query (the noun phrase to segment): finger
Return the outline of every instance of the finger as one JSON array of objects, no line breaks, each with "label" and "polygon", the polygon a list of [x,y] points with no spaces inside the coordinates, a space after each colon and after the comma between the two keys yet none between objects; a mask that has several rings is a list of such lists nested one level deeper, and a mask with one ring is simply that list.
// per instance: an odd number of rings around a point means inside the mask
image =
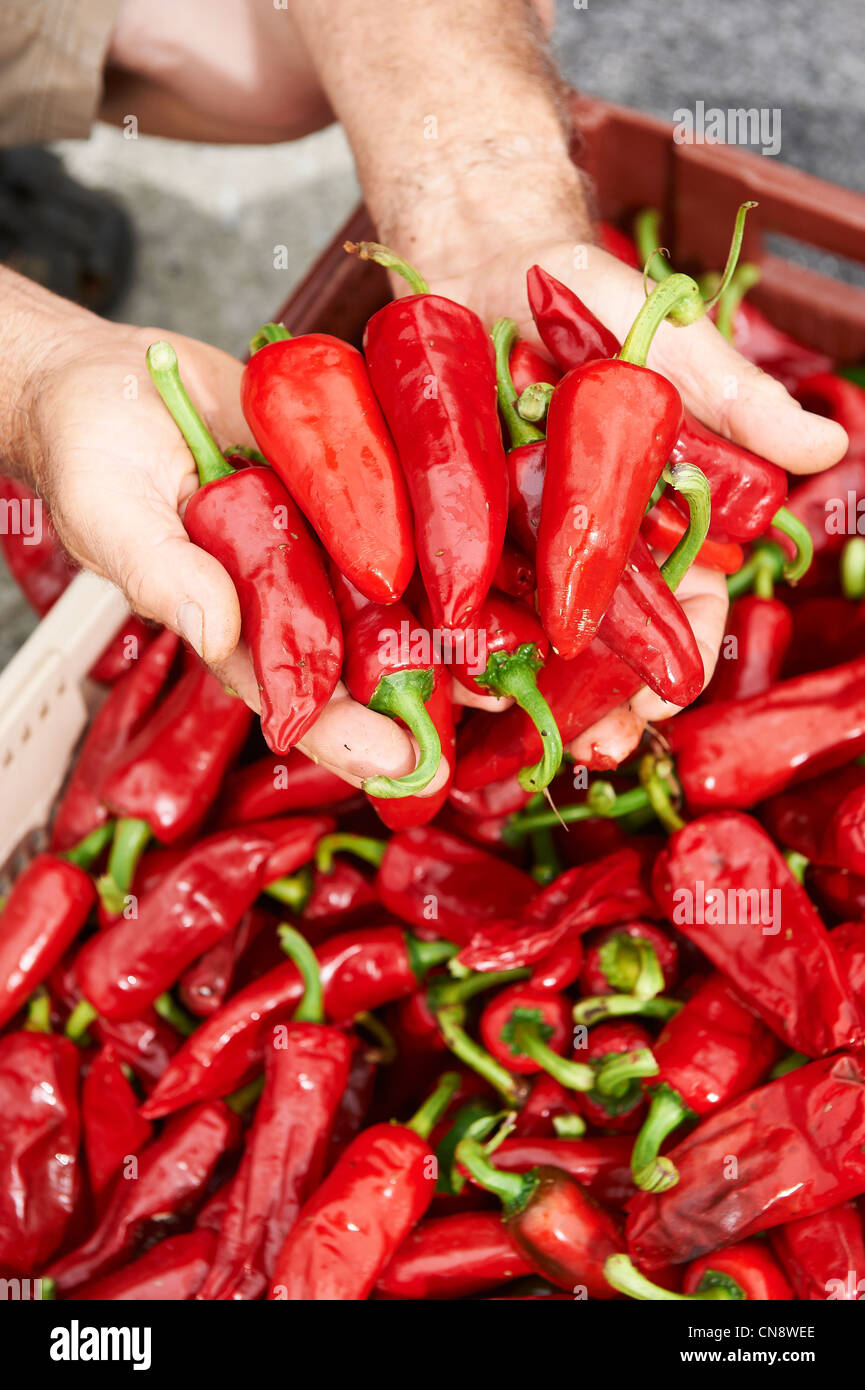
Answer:
[{"label": "finger", "polygon": [[511,698],[505,697],[485,696],[478,692],[472,691],[455,678],[452,681],[452,699],[454,704],[480,709],[493,713],[501,713],[513,703]]},{"label": "finger", "polygon": [[627,759],[640,742],[645,726],[644,721],[626,704],[622,704],[580,734],[569,743],[568,749],[576,764],[594,771],[610,771]]},{"label": "finger", "polygon": [[[796,474],[820,471],[840,460],[849,444],[844,430],[835,422],[803,410],[781,384],[742,357],[707,318],[683,329],[662,323],[649,350],[649,365],[675,381],[687,406],[712,429]],[[641,276],[597,247],[588,247],[585,268],[575,272],[570,265],[568,278],[590,309],[623,340],[645,298]]]},{"label": "finger", "polygon": [[406,732],[393,720],[368,709],[350,698],[344,686],[340,683],[319,718],[297,746],[316,762],[324,765],[355,787],[360,787],[368,777],[379,774],[392,777],[401,777],[415,768],[416,757],[412,741]]},{"label": "finger", "polygon": [[[688,572],[677,593],[695,636],[704,671],[704,687],[712,678],[725,632],[729,605],[725,581],[720,573],[701,566],[695,566]],[[632,711],[645,722],[658,722],[669,718],[679,712],[680,707],[664,700],[645,686],[631,701]]]},{"label": "finger", "polygon": [[226,661],[218,663],[213,669],[216,676],[224,686],[235,692],[257,714],[261,714],[261,699],[260,688],[257,680],[248,648],[245,642],[240,641],[234,651]]}]

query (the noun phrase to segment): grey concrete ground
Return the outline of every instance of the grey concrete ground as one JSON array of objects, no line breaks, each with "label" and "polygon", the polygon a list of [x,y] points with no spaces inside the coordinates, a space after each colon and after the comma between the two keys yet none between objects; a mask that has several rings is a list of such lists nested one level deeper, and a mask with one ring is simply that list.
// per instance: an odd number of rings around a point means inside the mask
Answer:
[{"label": "grey concrete ground", "polygon": [[[292,145],[258,149],[188,146],[153,139],[125,140],[119,132],[100,127],[89,142],[66,142],[60,146],[70,172],[87,184],[112,190],[133,215],[138,240],[137,279],[120,312],[129,321],[182,331],[239,352],[252,326],[271,315],[356,201],[358,190],[345,140],[339,130],[330,130]],[[858,190],[865,190],[865,8],[854,0],[738,0],[694,0],[672,5],[659,0],[559,0],[556,50],[565,77],[583,90],[672,119],[676,109],[703,100],[707,106],[781,108],[783,160]],[[0,575],[0,667],[6,662],[33,623],[6,577]],[[292,249],[291,270],[273,269],[274,240]]]}]

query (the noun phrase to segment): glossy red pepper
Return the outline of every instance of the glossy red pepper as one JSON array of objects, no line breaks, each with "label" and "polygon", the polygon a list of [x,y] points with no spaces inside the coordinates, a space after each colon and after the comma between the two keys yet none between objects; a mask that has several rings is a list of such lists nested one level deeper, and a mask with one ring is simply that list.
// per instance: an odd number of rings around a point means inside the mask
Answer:
[{"label": "glossy red pepper", "polygon": [[533,1266],[516,1250],[498,1214],[493,1212],[470,1212],[421,1221],[400,1246],[377,1280],[375,1287],[375,1297],[394,1299],[457,1299],[488,1291],[503,1283],[532,1272]]},{"label": "glossy red pepper", "polygon": [[[749,540],[763,534],[786,497],[787,483],[783,470],[727,439],[713,433],[686,411],[670,450],[674,461],[686,460],[700,468],[709,480],[712,507],[711,538],[729,541]],[[535,265],[529,272],[527,279],[530,305],[540,337],[560,367],[567,372],[602,358],[614,358],[620,350],[619,343],[569,288]]]},{"label": "glossy red pepper", "polygon": [[79,1060],[77,1048],[64,1038],[42,1032],[11,1032],[0,1040],[0,1111],[2,1115],[2,1138],[0,1142],[0,1271],[28,1277],[42,1269],[67,1234],[80,1191],[78,1082]]},{"label": "glossy red pepper", "polygon": [[423,790],[436,774],[441,757],[441,745],[438,733],[426,707],[433,691],[435,659],[428,633],[420,625],[406,604],[399,602],[388,605],[369,603],[346,625],[343,678],[352,698],[378,712],[401,719],[417,740],[420,758],[414,771],[398,779],[381,776],[369,777],[364,784],[364,790],[377,797],[399,797],[412,795]]},{"label": "glossy red pepper", "polygon": [[275,931],[277,920],[271,912],[254,905],[245,911],[236,926],[188,966],[180,978],[178,992],[182,1005],[196,1017],[208,1017],[222,1005],[232,985],[238,962],[261,933],[270,930]]},{"label": "glossy red pepper", "polygon": [[407,1124],[377,1124],[363,1131],[346,1149],[320,1187],[307,1202],[278,1254],[268,1298],[289,1301],[359,1301],[368,1298],[383,1270],[430,1205],[436,1185],[437,1166],[430,1148],[429,1133],[452,1097],[458,1077],[444,1077],[438,1089]]},{"label": "glossy red pepper", "polygon": [[606,1268],[607,1276],[616,1290],[642,1301],[787,1301],[793,1299],[793,1291],[777,1261],[761,1240],[746,1240],[700,1257],[688,1266],[681,1284],[681,1293],[653,1283],[626,1258],[614,1258]]},{"label": "glossy red pepper", "polygon": [[726,630],[714,676],[705,693],[705,703],[743,699],[762,694],[778,681],[793,634],[793,619],[789,608],[778,598],[747,595],[734,601],[729,614]]},{"label": "glossy red pepper", "polygon": [[616,1296],[603,1275],[603,1265],[611,1255],[623,1252],[623,1245],[613,1218],[568,1173],[554,1167],[539,1167],[518,1175],[495,1166],[480,1143],[467,1137],[457,1146],[457,1159],[480,1185],[497,1195],[504,1203],[504,1225],[513,1243],[535,1271],[576,1297],[607,1298]]},{"label": "glossy red pepper", "polygon": [[334,823],[319,816],[258,823],[223,832],[199,842],[140,905],[137,917],[122,921],[93,938],[78,956],[76,971],[84,996],[99,1014],[110,1019],[132,1019],[177,981],[186,966],[231,931],[267,883],[298,868],[311,858],[317,841]]},{"label": "glossy red pepper", "polygon": [[170,845],[200,828],[217,796],[223,776],[245,742],[252,716],[244,702],[226,692],[212,673],[197,662],[191,665],[122,753],[102,783],[101,794],[108,808],[122,817],[145,821],[155,837]]},{"label": "glossy red pepper", "polygon": [[649,1083],[652,1101],[648,1117],[637,1139],[631,1161],[636,1185],[644,1189],[660,1191],[676,1180],[668,1160],[659,1157],[660,1146],[673,1130],[688,1118],[704,1116],[759,1084],[781,1051],[777,1040],[755,1011],[739,997],[722,974],[712,974],[665,1025],[652,1049],[659,1070]]},{"label": "glossy red pepper", "polygon": [[[682,1263],[765,1230],[831,1208],[865,1191],[865,1160],[861,1140],[865,1118],[865,1074],[855,1054],[842,1053],[792,1071],[711,1114],[668,1155],[680,1175],[677,1185],[660,1194],[642,1193],[631,1203],[626,1230],[629,1251],[639,1264],[650,1270],[672,1263]],[[725,1160],[735,1154],[735,1170]]]},{"label": "glossy red pepper", "polygon": [[533,1076],[530,1089],[517,1112],[514,1124],[514,1134],[522,1138],[546,1138],[556,1135],[578,1137],[584,1133],[585,1125],[580,1112],[580,1096],[575,1090],[566,1088],[549,1073],[541,1071]]},{"label": "glossy red pepper", "polygon": [[806,346],[773,325],[763,312],[748,300],[744,300],[737,306],[733,322],[733,340],[736,347],[744,356],[777,379],[792,393],[804,377],[827,370],[833,365],[829,357]]},{"label": "glossy red pepper", "polygon": [[[655,503],[645,515],[641,524],[641,534],[650,546],[668,555],[685,534],[687,521],[665,492]],[[695,558],[696,563],[729,575],[739,570],[745,561],[742,547],[736,542],[725,542],[707,537],[703,542]]]},{"label": "glossy red pepper", "polygon": [[865,649],[865,604],[853,605],[846,599],[833,596],[802,597],[792,608],[793,636],[783,670],[784,679],[845,663],[854,659]]},{"label": "glossy red pepper", "polygon": [[579,937],[564,941],[557,946],[534,966],[530,978],[530,983],[537,989],[556,991],[564,990],[580,977],[584,959],[584,947]]},{"label": "glossy red pepper", "polygon": [[369,1052],[362,1047],[353,1049],[348,1078],[331,1126],[324,1167],[325,1173],[329,1172],[344,1151],[362,1129],[371,1105],[379,1068]]},{"label": "glossy red pepper", "polygon": [[134,1261],[111,1274],[75,1288],[73,1301],[188,1301],[194,1298],[208,1273],[216,1241],[214,1233],[208,1230],[196,1230],[187,1234],[167,1237]]},{"label": "glossy red pepper", "polygon": [[395,441],[414,510],[416,552],[436,626],[463,627],[486,596],[501,553],[507,515],[507,473],[497,413],[494,359],[489,338],[477,314],[455,302],[429,293],[423,279],[385,249],[371,243],[360,243],[357,253],[406,275],[414,293],[389,303],[370,318],[364,334],[364,349],[372,385]]},{"label": "glossy red pepper", "polygon": [[808,875],[809,891],[813,893],[822,910],[834,915],[840,922],[854,917],[865,919],[865,878],[826,866],[814,866]]},{"label": "glossy red pepper", "polygon": [[320,1183],[327,1154],[330,1130],[348,1080],[355,1039],[336,1028],[324,1025],[321,986],[316,959],[299,933],[286,929],[282,939],[304,977],[305,993],[289,1025],[277,1025],[264,1045],[265,1084],[246,1141],[243,1158],[227,1195],[226,1208],[209,1274],[197,1296],[206,1300],[253,1299],[262,1294],[274,1269],[276,1258],[304,1203]]},{"label": "glossy red pepper", "polygon": [[434,794],[387,798],[370,797],[370,802],[382,822],[393,831],[426,825],[437,816],[448,799],[456,763],[456,737],[452,696],[452,681],[447,667],[436,665],[433,672],[433,690],[425,706],[439,738],[442,759],[447,763],[448,775]]},{"label": "glossy red pepper", "polygon": [[834,373],[817,371],[799,380],[796,390],[796,396],[805,409],[830,417],[840,423],[847,433],[850,441],[849,453],[853,456],[861,456],[865,447],[865,390],[854,382]]},{"label": "glossy red pepper", "polygon": [[[88,1023],[89,1033],[96,1042],[110,1048],[120,1063],[130,1067],[146,1090],[151,1090],[163,1073],[172,1055],[179,1047],[182,1039],[175,1030],[151,1008],[143,1011],[137,1019],[124,1022],[114,1022],[97,1018]],[[68,956],[54,971],[48,981],[50,996],[56,1001],[60,1013],[70,1015],[80,1001],[80,993],[75,976],[73,961]]]},{"label": "glossy red pepper", "polygon": [[659,993],[668,993],[676,986],[679,973],[679,953],[677,944],[671,935],[660,927],[646,922],[635,921],[620,924],[600,930],[587,945],[580,981],[582,995],[594,996],[629,992],[644,998]]},{"label": "glossy red pepper", "polygon": [[216,824],[219,829],[228,828],[252,821],[350,803],[356,795],[355,789],[322,764],[313,763],[301,750],[291,750],[283,759],[271,755],[231,771],[224,780],[216,809]]},{"label": "glossy red pepper", "polygon": [[580,1095],[580,1112],[585,1119],[598,1128],[610,1132],[631,1132],[639,1128],[646,1109],[645,1093],[640,1078],[654,1078],[658,1068],[653,1056],[653,1041],[651,1035],[638,1023],[625,1019],[600,1024],[590,1030],[585,1047],[575,1048],[573,1055],[575,1060],[584,1061],[595,1069],[599,1078],[596,1087]]},{"label": "glossy red pepper", "polygon": [[514,342],[509,355],[509,367],[514,386],[518,397],[527,387],[543,381],[554,386],[563,374],[553,361],[551,356],[541,347],[519,338]]},{"label": "glossy red pepper", "polygon": [[[798,481],[788,499],[788,510],[806,529],[811,539],[816,563],[813,568],[815,580],[821,573],[820,562],[838,555],[851,534],[856,535],[861,517],[860,501],[865,495],[865,456],[860,452],[846,457],[831,468]],[[806,588],[812,586],[813,580],[810,575],[803,581]],[[778,536],[779,543],[785,544],[785,536]],[[860,450],[865,448],[864,435]]]},{"label": "glossy red pepper", "polygon": [[814,864],[826,864],[857,871],[852,863],[844,863],[833,835],[835,818],[845,806],[857,806],[859,794],[865,786],[865,769],[856,762],[800,783],[770,798],[760,807],[760,819],[778,844],[801,854]]},{"label": "glossy red pepper", "polygon": [[509,595],[513,598],[531,602],[536,586],[536,575],[534,565],[527,555],[506,540],[503,546],[502,553],[492,580],[493,588]]},{"label": "glossy red pepper", "polygon": [[723,807],[749,807],[794,783],[846,763],[865,749],[865,657],[843,665],[781,682],[764,693],[742,700],[721,702],[680,715],[667,726],[667,736],[676,760],[677,775],[690,810],[697,812]]},{"label": "glossy red pepper", "polygon": [[624,263],[636,269],[642,269],[642,264],[636,248],[630,236],[615,225],[601,219],[598,229],[600,244],[608,252]]},{"label": "glossy red pepper", "polygon": [[842,923],[830,932],[834,950],[841,959],[846,978],[860,1003],[865,1006],[865,921],[851,921]]},{"label": "glossy red pepper", "polygon": [[198,1105],[170,1121],[161,1134],[142,1150],[137,1163],[137,1180],[128,1182],[121,1173],[115,1179],[101,1218],[84,1242],[52,1265],[46,1272],[62,1292],[89,1282],[116,1269],[149,1223],[168,1214],[180,1216],[202,1198],[218,1160],[236,1144],[239,1128],[239,1118],[221,1102]]},{"label": "glossy red pepper", "polygon": [[742,997],[790,1047],[812,1057],[865,1042],[865,1020],[852,994],[829,936],[810,900],[770,838],[756,821],[733,811],[704,816],[675,833],[656,861],[652,879],[656,898],[672,922],[725,974]]},{"label": "glossy red pepper", "polygon": [[[302,978],[291,960],[285,962],[232,996],[222,1008],[191,1035],[166,1069],[159,1083],[141,1109],[146,1118],[160,1117],[202,1098],[229,1094],[241,1083],[260,1059],[264,1033],[268,1026],[289,1016],[302,995]],[[370,1011],[414,992],[427,969],[449,958],[454,949],[448,942],[420,942],[392,926],[360,928],[331,938],[316,949],[324,986],[326,1017],[337,1023],[350,1022],[359,1012]]]},{"label": "glossy red pepper", "polygon": [[530,1075],[542,1070],[549,1070],[554,1078],[561,1080],[553,1069],[562,1061],[571,1041],[572,1029],[570,1004],[564,995],[533,989],[529,984],[519,983],[502,990],[484,1008],[479,1023],[479,1032],[484,1044],[494,1058],[517,1075]]},{"label": "glossy red pepper", "polygon": [[865,1246],[861,1216],[854,1202],[846,1202],[781,1226],[774,1227],[770,1234],[772,1248],[792,1285],[797,1298],[803,1301],[860,1301],[865,1290]]},{"label": "glossy red pepper", "polygon": [[318,548],[278,475],[267,467],[249,466],[236,471],[219,450],[200,419],[180,380],[174,348],[162,341],[148,348],[147,361],[152,379],[184,437],[197,466],[201,486],[188,501],[183,520],[190,539],[218,560],[234,582],[240,603],[243,639],[249,650],[260,694],[262,731],[271,750],[286,753],[310,729],[331,696],[339,678],[343,654],[341,629],[336,605]]},{"label": "glossy red pepper", "polygon": [[496,1166],[506,1171],[525,1172],[537,1167],[554,1167],[567,1173],[604,1205],[623,1208],[635,1193],[630,1167],[631,1137],[616,1134],[581,1138],[517,1136],[505,1139],[495,1152]]},{"label": "glossy red pepper", "polygon": [[138,1100],[112,1048],[105,1045],[90,1063],[84,1079],[81,1096],[81,1116],[89,1185],[94,1197],[99,1197],[127,1159],[135,1155],[151,1137],[151,1125],[138,1114]]},{"label": "glossy red pepper", "polygon": [[0,1027],[9,1022],[52,970],[86,923],[95,902],[92,879],[75,864],[51,854],[39,854],[15,881],[0,913]]}]

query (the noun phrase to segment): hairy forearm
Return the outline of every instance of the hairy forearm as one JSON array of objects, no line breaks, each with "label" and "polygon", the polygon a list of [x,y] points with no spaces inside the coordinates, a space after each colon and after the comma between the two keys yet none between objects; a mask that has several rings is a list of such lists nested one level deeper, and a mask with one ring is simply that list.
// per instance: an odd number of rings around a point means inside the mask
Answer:
[{"label": "hairy forearm", "polygon": [[351,142],[366,197],[380,234],[407,255],[434,240],[445,248],[464,226],[494,222],[500,237],[504,224],[511,224],[519,237],[530,237],[535,228],[548,228],[551,216],[587,220],[579,176],[568,159],[568,140],[558,79],[547,56],[544,31],[529,0],[384,0],[316,0],[289,0],[289,7],[328,98]]},{"label": "hairy forearm", "polygon": [[29,425],[30,405],[35,382],[43,373],[54,349],[67,335],[79,318],[90,319],[88,314],[5,267],[0,267],[0,467],[8,474],[32,483],[32,447]]}]

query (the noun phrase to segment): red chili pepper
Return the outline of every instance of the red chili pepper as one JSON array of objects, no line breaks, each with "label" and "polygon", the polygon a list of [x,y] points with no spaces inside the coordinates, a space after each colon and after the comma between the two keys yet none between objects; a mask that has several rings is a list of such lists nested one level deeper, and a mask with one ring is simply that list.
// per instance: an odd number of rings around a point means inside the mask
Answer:
[{"label": "red chili pepper", "polygon": [[28,998],[50,973],[84,926],[96,901],[92,880],[84,869],[66,859],[45,853],[37,855],[15,881],[0,914],[0,1028],[13,1018]]},{"label": "red chili pepper", "polygon": [[345,661],[343,677],[350,694],[360,703],[383,714],[401,719],[416,739],[419,747],[419,761],[414,771],[398,779],[381,776],[367,778],[363,790],[378,797],[410,796],[425,789],[436,773],[441,757],[441,740],[425,705],[433,693],[434,657],[427,636],[405,603],[386,605],[369,603],[347,626],[345,638]]},{"label": "red chili pepper", "polygon": [[658,1192],[675,1183],[676,1175],[668,1160],[658,1156],[662,1142],[686,1119],[704,1116],[757,1085],[780,1054],[779,1043],[754,1010],[739,997],[723,975],[712,974],[665,1025],[652,1049],[659,1070],[648,1085],[652,1095],[651,1109],[634,1147],[632,1166],[636,1186]]},{"label": "red chili pepper", "polygon": [[845,598],[817,596],[800,599],[791,609],[793,624],[793,638],[786,657],[783,673],[785,679],[851,661],[865,649],[865,605],[860,604],[854,607]]},{"label": "red chili pepper", "polygon": [[536,575],[534,565],[529,557],[506,540],[492,582],[493,588],[520,600],[531,602],[536,586]]},{"label": "red chili pepper", "polygon": [[414,510],[416,547],[420,569],[431,604],[435,626],[463,627],[486,596],[501,553],[507,515],[507,473],[496,407],[496,389],[493,350],[483,324],[474,312],[452,301],[429,293],[423,278],[385,248],[370,242],[347,248],[401,273],[414,293],[389,303],[370,318],[364,334],[364,350],[373,387],[393,436],[405,475]]},{"label": "red chili pepper", "polygon": [[197,663],[191,665],[122,753],[102,783],[101,794],[107,806],[122,817],[146,821],[154,836],[170,845],[199,829],[218,793],[223,776],[245,741],[252,716],[244,702],[226,692],[209,670]]},{"label": "red chili pepper", "polygon": [[760,807],[760,818],[776,842],[803,855],[812,863],[839,866],[855,871],[854,865],[845,863],[839,856],[833,833],[836,815],[848,803],[855,806],[858,800],[857,794],[865,785],[865,768],[855,762],[799,784],[771,798]]},{"label": "red chili pepper", "polygon": [[789,1046],[809,1056],[819,1056],[845,1046],[859,1046],[865,1039],[865,1021],[849,988],[827,932],[803,888],[793,876],[782,855],[758,823],[739,813],[718,813],[693,821],[675,834],[657,860],[652,878],[656,898],[671,920],[726,975],[744,999]]},{"label": "red chili pepper", "polygon": [[518,397],[528,387],[540,382],[545,382],[554,385],[561,379],[562,373],[545,350],[523,339],[517,338],[509,353],[509,367],[514,386]]},{"label": "red chili pepper", "polygon": [[[152,1089],[166,1068],[170,1058],[181,1044],[180,1035],[152,1009],[143,1011],[138,1019],[122,1022],[113,1022],[96,1018],[87,1025],[95,1041],[111,1049],[121,1064],[129,1066],[146,1089]],[[63,1012],[71,1013],[80,1001],[80,994],[75,977],[73,963],[67,959],[56,968],[49,981],[50,993],[59,1003]]]},{"label": "red chili pepper", "polygon": [[865,878],[847,873],[846,871],[822,866],[814,866],[809,872],[809,889],[823,910],[835,916],[837,920],[843,921],[853,918],[865,918]]},{"label": "red chili pepper", "polygon": [[[819,560],[838,555],[851,534],[856,534],[860,516],[859,501],[865,494],[865,457],[861,453],[845,457],[831,468],[798,481],[788,498],[788,511],[807,529],[818,564],[814,568],[815,576],[820,574]],[[782,535],[775,538],[784,545],[786,538]],[[859,447],[865,449],[865,435]]]},{"label": "red chili pepper", "polygon": [[239,1118],[223,1103],[197,1105],[168,1123],[160,1136],[144,1148],[138,1159],[138,1180],[128,1182],[121,1173],[116,1178],[101,1219],[86,1240],[76,1249],[64,1255],[45,1272],[63,1292],[89,1282],[116,1269],[142,1232],[156,1219],[169,1214],[179,1216],[201,1199],[218,1160],[235,1145],[239,1130]]},{"label": "red chili pepper", "polygon": [[[631,1204],[626,1231],[629,1251],[647,1270],[692,1260],[709,1251],[834,1206],[865,1192],[865,1159],[861,1139],[865,1117],[865,1074],[856,1055],[841,1053],[790,1072],[758,1090],[745,1095],[706,1118],[669,1156],[680,1176],[676,1186],[660,1194],[642,1193]],[[725,1161],[732,1154],[737,1158],[735,1170]]]},{"label": "red chili pepper", "polygon": [[[203,1098],[229,1094],[241,1083],[260,1058],[265,1029],[289,1015],[302,995],[302,979],[293,962],[287,961],[231,997],[226,1004],[191,1035],[166,1070],[141,1112],[151,1120]],[[375,1009],[414,992],[426,971],[453,955],[453,945],[444,941],[420,942],[392,926],[361,928],[331,938],[316,950],[324,984],[326,1017],[339,1024],[353,1019],[358,1013]]]},{"label": "red chili pepper", "polygon": [[601,996],[616,993],[634,994],[642,998],[670,992],[677,983],[679,971],[679,951],[675,940],[663,929],[646,922],[633,921],[606,928],[598,932],[586,949],[580,982],[582,995]]},{"label": "red chili pepper", "polygon": [[216,1241],[215,1235],[210,1230],[196,1230],[184,1235],[172,1236],[160,1242],[136,1260],[112,1274],[75,1288],[73,1301],[188,1301],[194,1298],[208,1273]]},{"label": "red chili pepper", "polygon": [[865,1287],[865,1243],[863,1239],[862,1218],[855,1204],[847,1202],[775,1228],[770,1233],[771,1245],[795,1291],[795,1296],[802,1301],[860,1301]]},{"label": "red chili pepper", "polygon": [[627,1257],[614,1257],[606,1267],[605,1273],[615,1289],[639,1300],[660,1301],[742,1301],[784,1301],[793,1299],[793,1292],[779,1265],[760,1240],[747,1240],[700,1257],[688,1266],[679,1292],[652,1282],[636,1268]]},{"label": "red chili pepper", "polygon": [[275,929],[278,920],[271,913],[254,905],[246,910],[236,926],[225,936],[207,950],[185,970],[180,978],[178,992],[182,1005],[195,1017],[208,1017],[221,1007],[231,987],[237,963],[261,933],[269,928]]},{"label": "red chili pepper", "polygon": [[841,960],[845,975],[854,993],[861,1004],[865,1005],[865,922],[859,921],[845,922],[833,929],[830,934],[834,950]]},{"label": "red chili pepper", "polygon": [[538,1273],[574,1295],[581,1289],[588,1298],[609,1298],[615,1296],[603,1275],[603,1266],[608,1257],[624,1250],[613,1218],[568,1173],[552,1167],[539,1167],[519,1175],[494,1166],[479,1142],[466,1137],[457,1147],[457,1159],[481,1186],[497,1195],[504,1204],[504,1226],[514,1245]]},{"label": "red chili pepper", "polygon": [[325,818],[300,818],[263,822],[220,833],[198,843],[140,906],[137,919],[124,920],[93,938],[82,950],[75,965],[83,994],[99,1015],[112,1019],[132,1019],[177,981],[184,968],[233,928],[267,883],[309,861],[317,842],[334,824]]},{"label": "red chili pepper", "polygon": [[98,1198],[128,1158],[134,1156],[151,1137],[151,1125],[138,1114],[138,1100],[112,1048],[105,1045],[92,1061],[85,1075],[81,1097],[81,1116],[89,1182],[92,1193]]},{"label": "red chili pepper", "polygon": [[598,1081],[593,1089],[580,1095],[580,1112],[589,1123],[609,1132],[633,1131],[640,1127],[646,1108],[645,1092],[639,1078],[656,1076],[657,1066],[653,1056],[653,1041],[651,1035],[641,1026],[626,1019],[598,1025],[589,1032],[586,1047],[574,1049],[574,1060],[583,1059],[598,1072]]},{"label": "red chili pepper", "polygon": [[339,679],[343,653],[340,625],[336,605],[318,548],[277,474],[265,467],[233,468],[216,446],[181,383],[174,348],[162,341],[148,348],[147,365],[154,383],[195,459],[201,485],[188,502],[183,521],[191,540],[216,558],[231,577],[240,598],[243,637],[249,649],[261,697],[262,732],[273,752],[286,752],[306,733],[326,705]]},{"label": "red chili pepper", "polygon": [[329,1172],[343,1152],[362,1129],[372,1102],[378,1067],[376,1063],[364,1048],[356,1048],[352,1054],[348,1078],[338,1108],[331,1125],[324,1167],[325,1173]]},{"label": "red chili pepper", "polygon": [[[641,534],[650,546],[668,555],[678,543],[687,530],[686,519],[665,493],[656,502],[645,515],[641,524]],[[729,575],[738,571],[744,563],[744,552],[738,542],[724,542],[707,537],[697,552],[695,563],[717,570]]]},{"label": "red chili pepper", "polygon": [[452,1074],[443,1077],[439,1087],[407,1124],[378,1124],[364,1130],[347,1148],[323,1183],[306,1203],[278,1255],[268,1298],[289,1301],[359,1301],[368,1298],[383,1270],[430,1205],[435,1189],[438,1168],[430,1151],[429,1134],[451,1099],[459,1078]]},{"label": "red chili pepper", "polygon": [[265,1046],[265,1080],[239,1168],[228,1192],[226,1209],[210,1271],[197,1296],[204,1300],[255,1299],[265,1290],[283,1243],[293,1227],[302,1206],[320,1182],[327,1153],[330,1130],[347,1083],[355,1040],[340,1030],[323,1024],[323,1004],[318,962],[300,933],[283,927],[282,941],[304,978],[304,995],[289,1025],[277,1025]]},{"label": "red chili pepper", "polygon": [[563,1136],[581,1136],[586,1128],[580,1110],[580,1098],[574,1090],[568,1089],[547,1072],[539,1072],[533,1077],[530,1090],[520,1106],[514,1125],[514,1133],[521,1138],[544,1138],[559,1134]]},{"label": "red chili pepper", "polygon": [[379,817],[388,828],[394,831],[424,826],[434,819],[449,798],[456,761],[456,740],[453,703],[451,696],[452,684],[448,668],[438,665],[433,669],[433,691],[426,704],[426,709],[439,737],[441,755],[448,767],[448,777],[433,795],[386,798],[370,797],[370,802]]},{"label": "red chili pepper", "polygon": [[566,989],[579,978],[583,967],[584,950],[582,941],[578,937],[562,942],[533,967],[529,983],[538,990],[560,991]]},{"label": "red chili pepper", "polygon": [[234,770],[224,779],[216,810],[216,826],[220,829],[229,828],[252,821],[350,803],[355,794],[354,788],[326,767],[313,762],[299,750],[294,749],[281,759],[271,755]]},{"label": "red chili pepper", "polygon": [[731,608],[715,674],[704,695],[705,704],[744,699],[765,693],[778,681],[793,635],[793,619],[789,608],[778,598],[747,595],[736,600]]},{"label": "red chili pepper", "polygon": [[571,1041],[572,1031],[570,1003],[563,995],[532,989],[530,985],[521,983],[502,990],[485,1006],[479,1022],[480,1036],[492,1056],[517,1075],[530,1075],[546,1069],[558,1080],[564,1081],[555,1068],[565,1061],[564,1054]]},{"label": "red chili pepper", "polygon": [[102,787],[107,773],[134,737],[154,706],[167,680],[179,646],[179,638],[166,629],[148,646],[139,659],[109,693],[90,724],[54,818],[51,830],[51,848],[56,851],[67,849],[108,819],[108,811],[102,800]]},{"label": "red chili pepper", "polygon": [[65,1238],[80,1191],[78,1084],[79,1062],[77,1049],[67,1040],[46,1033],[13,1032],[0,1039],[0,1099],[3,1133],[0,1145],[0,1271],[28,1276],[41,1269]]},{"label": "red chili pepper", "polygon": [[738,304],[733,322],[733,340],[736,347],[744,356],[780,381],[788,391],[793,392],[803,377],[830,369],[832,365],[831,358],[804,345],[772,324],[765,314],[746,299]]},{"label": "red chili pepper", "polygon": [[378,1298],[401,1299],[457,1299],[488,1291],[500,1284],[532,1272],[533,1266],[515,1249],[498,1214],[489,1212],[470,1212],[424,1220],[407,1237],[376,1281],[375,1293]]},{"label": "red chili pepper", "polygon": [[402,596],[415,566],[411,513],[405,483],[394,446],[374,395],[362,354],[348,343],[326,334],[306,334],[294,339],[282,325],[267,324],[252,340],[252,355],[245,368],[241,391],[243,412],[261,449],[322,541],[333,562],[369,600],[386,604]]},{"label": "red chili pepper", "polygon": [[631,238],[615,225],[603,220],[599,223],[599,237],[601,246],[605,250],[633,268],[642,270],[642,265],[636,248]]},{"label": "red chili pepper", "polygon": [[696,812],[723,807],[747,807],[780,791],[791,784],[850,761],[865,748],[865,657],[844,665],[779,683],[764,693],[742,700],[718,703],[679,715],[667,728],[669,742],[676,757],[677,775],[689,807]]},{"label": "red chili pepper", "polygon": [[604,1205],[624,1207],[635,1193],[630,1166],[631,1140],[629,1136],[616,1134],[583,1138],[511,1137],[504,1140],[495,1153],[496,1166],[506,1171],[522,1173],[538,1167],[554,1167],[567,1173]]},{"label": "red chili pepper", "polygon": [[[786,497],[787,483],[783,470],[727,439],[714,434],[686,411],[671,450],[674,461],[686,460],[700,468],[709,480],[712,512],[711,536],[728,541],[749,540],[763,534]],[[621,345],[569,288],[535,265],[527,275],[529,301],[540,337],[558,365],[567,372],[602,358],[616,358]]]}]

